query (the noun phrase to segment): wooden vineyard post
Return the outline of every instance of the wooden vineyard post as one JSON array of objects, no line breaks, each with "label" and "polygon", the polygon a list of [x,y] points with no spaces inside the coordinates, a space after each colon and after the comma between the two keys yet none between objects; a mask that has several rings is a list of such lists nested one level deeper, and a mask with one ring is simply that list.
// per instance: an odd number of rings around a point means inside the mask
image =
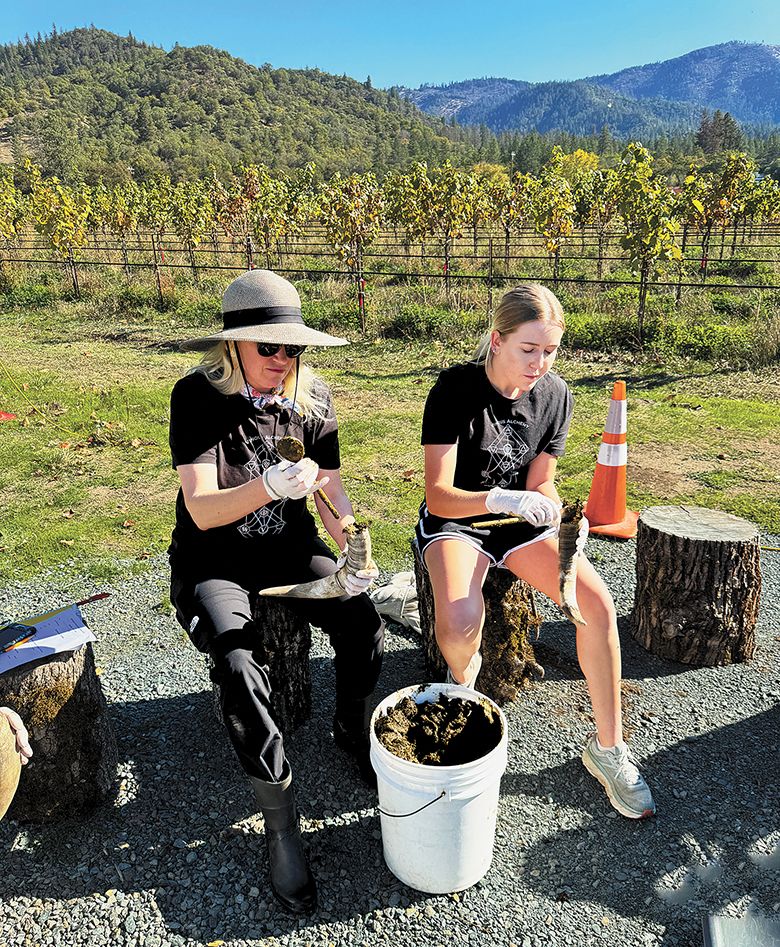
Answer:
[{"label": "wooden vineyard post", "polygon": [[77,271],[72,247],[68,247],[68,258],[74,294],[76,299],[80,299],[81,297]]},{"label": "wooden vineyard post", "polygon": [[[531,643],[531,636],[536,632],[542,620],[537,616],[532,587],[505,570],[490,569],[483,588],[486,611],[481,647],[483,663],[475,688],[501,705],[515,700],[524,680],[532,675],[542,677],[544,673],[536,660]],[[415,542],[413,548],[422,638],[427,670],[433,680],[444,680],[447,669],[435,638],[435,615],[433,595],[428,575]]]},{"label": "wooden vineyard post", "polygon": [[25,767],[16,796],[9,811],[9,818],[26,821],[49,821],[70,816],[79,816],[96,805],[108,795],[114,785],[117,761],[117,749],[105,698],[96,670],[91,642],[76,651],[56,654],[11,670],[0,676],[0,705],[9,706],[19,714],[28,730],[34,755]]},{"label": "wooden vineyard post", "polygon": [[[257,631],[258,641],[256,652],[260,657],[261,663],[267,666],[271,687],[271,703],[274,720],[284,735],[289,735],[311,717],[311,686],[310,665],[311,629],[309,623],[295,611],[278,601],[268,598],[259,597],[253,609],[253,621]],[[218,684],[213,681],[213,688],[217,718],[222,719],[219,690]]]},{"label": "wooden vineyard post", "polygon": [[160,273],[159,264],[157,256],[157,245],[154,234],[151,234],[151,240],[154,272],[155,273],[158,296],[159,307],[163,309],[164,301]]},{"label": "wooden vineyard post", "polygon": [[636,554],[636,582],[632,635],[643,647],[661,657],[699,666],[718,666],[751,660],[755,649],[754,632],[758,614],[761,585],[759,535],[755,525],[733,515],[697,507],[661,506],[646,509],[639,518]]}]

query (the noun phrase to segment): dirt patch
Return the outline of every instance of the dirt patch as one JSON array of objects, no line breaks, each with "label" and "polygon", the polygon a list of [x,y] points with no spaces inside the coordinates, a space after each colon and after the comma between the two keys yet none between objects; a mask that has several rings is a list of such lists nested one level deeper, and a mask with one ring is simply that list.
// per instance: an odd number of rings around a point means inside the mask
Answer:
[{"label": "dirt patch", "polygon": [[404,698],[384,716],[377,720],[376,733],[379,740],[391,753],[403,759],[427,765],[458,765],[474,761],[486,755],[499,744],[502,734],[502,725],[498,712],[491,704],[483,700],[478,702],[456,697],[450,698],[442,694],[436,701],[418,704],[410,697]]},{"label": "dirt patch", "polygon": [[661,497],[669,497],[695,493],[701,486],[693,477],[711,468],[712,462],[706,459],[692,457],[669,445],[632,445],[630,449],[627,475],[631,483]]}]

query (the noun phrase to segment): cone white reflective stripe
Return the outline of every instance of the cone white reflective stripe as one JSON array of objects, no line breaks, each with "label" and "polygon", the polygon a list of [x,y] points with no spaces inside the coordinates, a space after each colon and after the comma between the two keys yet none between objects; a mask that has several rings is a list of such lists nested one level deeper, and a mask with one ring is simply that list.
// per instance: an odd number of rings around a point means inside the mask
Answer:
[{"label": "cone white reflective stripe", "polygon": [[627,443],[615,444],[602,443],[599,450],[597,463],[605,466],[616,467],[627,465]]},{"label": "cone white reflective stripe", "polygon": [[604,432],[612,434],[625,434],[627,431],[627,403],[625,399],[619,400],[611,400]]}]

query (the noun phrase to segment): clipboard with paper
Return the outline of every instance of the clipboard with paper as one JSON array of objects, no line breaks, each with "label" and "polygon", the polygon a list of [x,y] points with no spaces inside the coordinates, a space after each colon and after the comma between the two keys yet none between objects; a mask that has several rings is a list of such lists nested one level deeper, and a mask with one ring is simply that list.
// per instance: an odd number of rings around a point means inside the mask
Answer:
[{"label": "clipboard with paper", "polygon": [[55,654],[74,651],[80,648],[88,642],[95,640],[95,636],[86,625],[77,603],[66,607],[21,620],[19,624],[31,626],[35,630],[33,636],[7,651],[0,653],[0,675],[25,664],[35,662]]}]

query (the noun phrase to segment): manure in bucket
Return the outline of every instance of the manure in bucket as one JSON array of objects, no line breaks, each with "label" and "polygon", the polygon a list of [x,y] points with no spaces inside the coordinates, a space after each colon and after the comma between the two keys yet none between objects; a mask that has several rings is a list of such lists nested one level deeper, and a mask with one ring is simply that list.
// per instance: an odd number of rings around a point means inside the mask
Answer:
[{"label": "manure in bucket", "polygon": [[389,752],[408,761],[429,765],[453,766],[471,762],[485,756],[501,742],[502,724],[497,710],[487,701],[476,701],[440,694],[436,701],[417,704],[412,697],[405,697],[384,715],[377,719],[375,727],[377,738]]}]

